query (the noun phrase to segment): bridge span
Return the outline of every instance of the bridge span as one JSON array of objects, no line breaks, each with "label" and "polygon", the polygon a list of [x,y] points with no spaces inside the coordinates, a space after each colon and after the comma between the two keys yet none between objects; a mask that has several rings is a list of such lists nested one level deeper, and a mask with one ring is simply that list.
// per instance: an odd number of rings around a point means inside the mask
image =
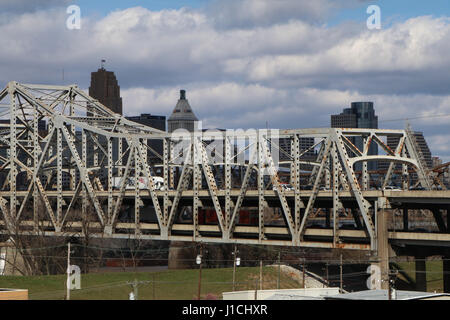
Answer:
[{"label": "bridge span", "polygon": [[[411,130],[340,128],[324,128],[277,130],[210,130],[168,133],[136,123],[114,113],[74,85],[70,86],[33,85],[11,82],[0,93],[0,233],[6,235],[90,236],[95,237],[279,245],[372,250],[385,265],[388,242],[404,243],[411,242],[446,246],[450,243],[449,222],[450,193],[439,179],[440,172],[427,169],[422,155]],[[435,233],[423,233],[408,228],[409,211],[423,209],[431,211],[439,231]],[[404,230],[388,230],[386,219],[389,209],[401,212]],[[383,173],[367,171],[370,161],[388,162],[388,170]],[[388,137],[398,138],[398,144],[394,149],[386,143]],[[380,155],[368,155],[371,144],[377,144]],[[325,227],[318,227],[314,221],[321,215],[327,222]],[[391,185],[397,171],[401,172],[396,191]],[[341,221],[352,219],[355,227],[349,230]],[[300,146],[305,139],[313,142],[306,150]],[[205,210],[209,210],[209,221],[204,218]],[[155,176],[162,178],[161,183],[156,183]]]}]

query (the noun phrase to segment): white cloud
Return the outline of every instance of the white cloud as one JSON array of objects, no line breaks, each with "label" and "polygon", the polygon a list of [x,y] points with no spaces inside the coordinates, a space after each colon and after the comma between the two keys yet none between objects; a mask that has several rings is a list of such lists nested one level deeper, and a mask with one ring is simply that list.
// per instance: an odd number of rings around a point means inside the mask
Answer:
[{"label": "white cloud", "polygon": [[[447,18],[419,17],[398,23],[389,28],[378,31],[370,31],[353,23],[331,27],[307,23],[293,12],[288,19],[281,19],[285,11],[276,9],[267,24],[257,22],[270,13],[265,7],[254,11],[255,16],[251,25],[222,29],[217,27],[213,18],[204,12],[189,9],[152,11],[139,7],[114,12],[98,20],[83,16],[82,30],[68,30],[65,25],[67,15],[64,10],[54,9],[42,10],[17,16],[14,22],[0,23],[0,31],[4,50],[0,50],[0,82],[16,81],[60,84],[63,67],[67,82],[76,83],[82,87],[89,87],[90,72],[95,71],[101,58],[107,58],[106,68],[114,70],[121,86],[125,112],[129,115],[143,113],[169,115],[176,103],[180,89],[186,89],[193,110],[205,123],[206,127],[254,128],[264,127],[267,120],[271,128],[293,128],[330,126],[330,114],[339,113],[354,100],[373,100],[382,127],[404,128],[405,121],[382,121],[396,119],[426,117],[411,121],[414,128],[430,136],[447,136],[449,117],[431,118],[426,116],[450,113],[450,72],[450,61],[447,57],[450,50],[450,24]],[[438,148],[440,142],[435,138],[432,148],[450,156],[450,150]],[[304,1],[298,1],[298,5],[309,5]],[[261,5],[271,5],[265,0]],[[311,6],[319,4],[310,0]],[[249,5],[257,5],[249,0]]]},{"label": "white cloud", "polygon": [[[225,71],[234,74],[245,76],[252,81],[276,81],[282,77],[295,77],[337,75],[353,77],[358,74],[404,72],[435,72],[436,68],[450,67],[450,62],[446,57],[450,44],[450,20],[445,18],[435,19],[428,17],[419,17],[398,24],[389,29],[377,32],[366,30],[350,37],[343,37],[338,41],[332,41],[329,47],[320,45],[312,53],[276,54],[268,54],[257,56],[248,56],[234,59],[230,59],[225,62]],[[310,26],[313,36],[321,36],[327,40],[327,34],[316,28]]]},{"label": "white cloud", "polygon": [[222,28],[250,28],[256,26],[267,26],[279,23],[284,23],[289,20],[302,20],[311,23],[320,22],[324,22],[326,18],[333,14],[334,11],[344,7],[352,6],[368,1],[360,0],[316,0],[312,1],[290,0],[216,0],[211,4],[210,11],[216,25]]}]

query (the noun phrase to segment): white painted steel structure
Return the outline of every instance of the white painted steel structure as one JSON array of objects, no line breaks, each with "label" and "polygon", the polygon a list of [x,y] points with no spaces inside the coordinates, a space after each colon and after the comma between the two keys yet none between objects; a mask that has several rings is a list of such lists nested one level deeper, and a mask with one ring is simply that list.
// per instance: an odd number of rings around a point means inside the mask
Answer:
[{"label": "white painted steel structure", "polygon": [[[374,218],[380,198],[386,198],[384,191],[370,191],[370,174],[367,170],[367,161],[390,161],[391,165],[382,185],[387,186],[396,164],[402,164],[404,185],[407,189],[411,168],[417,175],[417,183],[427,190],[432,188],[433,182],[423,165],[410,133],[404,130],[327,128],[317,129],[224,131],[169,134],[128,120],[110,110],[75,86],[57,86],[22,84],[11,82],[0,93],[0,118],[4,119],[0,133],[0,173],[5,178],[0,190],[0,228],[2,233],[18,234],[81,235],[88,234],[99,237],[222,242],[367,249],[376,248],[376,227]],[[321,206],[331,208],[332,230],[316,230],[307,223]],[[361,230],[340,230],[339,216],[345,208],[344,204],[351,205],[361,226]],[[243,226],[238,223],[241,209],[245,206],[258,208],[258,225]],[[291,139],[291,149],[288,161],[278,164],[274,153],[278,152],[276,138]],[[304,137],[314,137],[316,142],[313,148],[319,152],[316,161],[304,160],[303,155],[310,150],[300,150],[299,140]],[[264,212],[267,207],[280,207],[285,224],[273,227],[266,221]],[[146,142],[150,139],[163,141],[163,152],[158,163],[150,163],[147,156],[149,152],[157,154]],[[213,207],[217,217],[217,223],[212,225],[201,224],[198,212],[205,206]],[[286,190],[282,187],[278,166],[290,166],[290,182],[294,190]],[[138,179],[142,176],[148,185],[142,189],[137,182],[131,191],[124,178],[117,189],[117,177]],[[192,208],[192,220],[184,224],[178,223],[183,207]],[[401,138],[396,150],[391,150],[384,141],[388,135]],[[155,221],[142,221],[141,212],[145,206],[150,207]],[[302,181],[302,167],[314,166],[308,178],[311,188],[306,188],[307,181]],[[368,155],[369,146],[376,143],[386,155]],[[153,177],[160,172],[164,180],[162,188],[155,188]],[[352,137],[362,137],[365,150],[359,150],[352,142]],[[132,214],[132,222],[119,219],[126,207]],[[359,178],[352,167],[359,162],[364,163]],[[39,123],[46,121],[47,130],[39,130]],[[237,185],[235,176],[238,171],[242,173]],[[239,143],[245,147],[241,150],[237,149]]]}]

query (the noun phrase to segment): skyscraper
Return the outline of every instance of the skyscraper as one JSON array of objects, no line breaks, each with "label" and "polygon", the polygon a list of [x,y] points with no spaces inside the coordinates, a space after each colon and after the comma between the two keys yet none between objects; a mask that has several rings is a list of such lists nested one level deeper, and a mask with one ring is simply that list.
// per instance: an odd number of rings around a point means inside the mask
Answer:
[{"label": "skyscraper", "polygon": [[378,116],[375,115],[374,105],[373,102],[352,102],[350,108],[345,108],[341,114],[331,116],[331,128],[371,128],[378,129]]},{"label": "skyscraper", "polygon": [[122,99],[120,96],[120,87],[114,73],[110,71],[106,71],[103,66],[95,72],[91,72],[91,84],[89,88],[89,95],[94,98],[114,112],[123,115],[122,104]]},{"label": "skyscraper", "polygon": [[[127,119],[143,125],[164,131],[166,131],[166,117],[164,116],[152,115],[148,113],[144,113],[139,116],[129,116],[125,118]],[[163,141],[159,139],[147,139],[147,145],[154,150],[160,155],[164,154],[163,153]],[[156,161],[160,161],[159,157],[151,151],[147,150],[148,155],[148,159],[152,162]]]},{"label": "skyscraper", "polygon": [[[378,118],[375,114],[374,106],[373,102],[352,102],[350,108],[344,109],[342,113],[337,115],[331,115],[331,128],[369,128],[378,129]],[[375,142],[370,145],[368,155],[378,155],[378,147]],[[363,150],[363,143],[362,138],[358,137],[356,138],[352,138],[352,142],[357,146],[359,150]],[[368,162],[368,170],[377,170],[378,165],[376,161]],[[355,170],[361,170],[361,164],[357,163],[355,166]]]},{"label": "skyscraper", "polygon": [[[427,143],[423,134],[424,132],[414,131],[414,135],[417,145],[419,153],[423,158],[424,162],[428,168],[433,168],[433,161],[432,154]],[[395,151],[400,141],[400,138],[395,136],[388,136],[386,143],[389,148]],[[379,168],[381,170],[387,170],[389,167],[389,162],[384,161],[380,163]],[[400,170],[402,165],[399,164],[395,166],[395,169]]]},{"label": "skyscraper", "polygon": [[186,97],[186,90],[180,90],[180,98],[177,103],[172,113],[168,119],[168,132],[170,133],[178,129],[184,129],[190,132],[192,132],[199,128],[197,126],[198,119],[193,112],[191,107]]}]

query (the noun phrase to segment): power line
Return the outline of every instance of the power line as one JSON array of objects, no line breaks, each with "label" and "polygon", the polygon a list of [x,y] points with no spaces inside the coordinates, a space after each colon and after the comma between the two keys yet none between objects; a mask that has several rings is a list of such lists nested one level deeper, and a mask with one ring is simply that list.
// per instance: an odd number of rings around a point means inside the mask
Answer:
[{"label": "power line", "polygon": [[430,118],[442,117],[446,117],[450,116],[450,114],[438,114],[436,115],[420,116],[405,118],[392,119],[382,120],[378,121],[381,122],[391,122],[404,121],[421,119]]}]

